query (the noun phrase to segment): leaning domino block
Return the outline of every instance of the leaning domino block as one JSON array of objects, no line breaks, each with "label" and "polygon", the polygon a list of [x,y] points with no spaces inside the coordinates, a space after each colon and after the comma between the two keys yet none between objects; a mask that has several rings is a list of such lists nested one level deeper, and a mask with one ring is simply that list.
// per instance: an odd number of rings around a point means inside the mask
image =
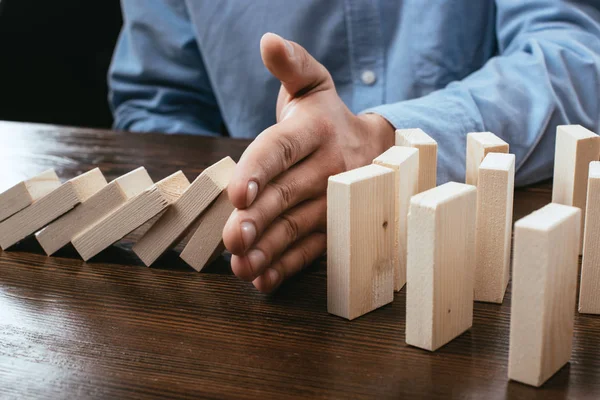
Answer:
[{"label": "leaning domino block", "polygon": [[567,363],[571,356],[576,295],[581,209],[557,204],[550,204],[516,222],[515,226],[512,297],[508,376],[510,379],[534,386],[540,386],[557,371]]},{"label": "leaning domino block", "polygon": [[61,183],[54,170],[50,169],[34,177],[19,183],[4,192],[0,193],[0,221],[2,221],[30,205],[59,187]]},{"label": "leaning domino block", "polygon": [[226,157],[203,171],[185,191],[181,196],[152,226],[133,247],[132,249],[148,267],[157,260],[161,255],[175,244],[177,240],[182,238],[186,231],[201,214],[227,186],[232,175],[236,164],[230,157]]},{"label": "leaning domino block", "polygon": [[406,320],[406,344],[433,351],[444,345],[467,330],[472,326],[473,312],[473,288],[475,259],[476,209],[477,194],[474,186],[450,182],[412,197],[408,220],[408,252],[407,275]]},{"label": "leaning domino block", "polygon": [[419,151],[419,174],[418,193],[436,187],[437,161],[437,142],[432,138],[420,129],[396,129],[395,144],[401,146],[417,148]]},{"label": "leaning domino block", "polygon": [[190,185],[183,172],[179,171],[158,182],[131,199],[78,235],[71,242],[80,255],[86,261],[119,240],[157,215],[177,200],[183,191]]},{"label": "leaning domino block", "polygon": [[557,127],[553,183],[552,202],[577,207],[582,210],[581,238],[583,237],[586,203],[588,171],[590,162],[599,160],[600,154],[600,136],[579,125],[565,125]]},{"label": "leaning domino block", "polygon": [[589,172],[584,237],[579,303],[579,313],[600,314],[600,247],[598,243],[600,236],[600,193],[600,162],[591,162],[589,168]]},{"label": "leaning domino block", "polygon": [[229,201],[227,193],[223,192],[207,210],[201,215],[197,229],[184,248],[180,255],[184,261],[197,271],[201,271],[209,262],[213,257],[216,251],[222,249],[222,234],[224,226],[234,209],[233,205]]},{"label": "leaning domino block", "polygon": [[351,320],[393,301],[394,289],[394,251],[395,229],[391,226],[394,222],[395,191],[393,170],[373,164],[333,176],[329,178],[327,193],[327,217],[328,221],[327,238],[327,286],[328,312]]},{"label": "leaning domino block", "polygon": [[152,185],[153,183],[145,168],[141,167],[114,180],[81,204],[42,230],[36,233],[36,237],[46,254],[51,255],[69,243],[79,234],[143,191]]},{"label": "leaning domino block", "polygon": [[514,188],[515,158],[514,154],[489,153],[479,167],[477,213],[476,246],[476,261],[474,291],[474,300],[501,304],[509,281]]},{"label": "leaning domino block", "polygon": [[471,185],[478,186],[478,172],[479,166],[488,153],[508,153],[510,145],[491,132],[474,132],[467,135],[466,171],[466,183]]},{"label": "leaning domino block", "polygon": [[419,164],[419,150],[414,148],[394,146],[382,154],[373,161],[376,164],[393,169],[395,172],[395,211],[394,228],[396,231],[394,267],[394,291],[400,291],[406,282],[406,262],[407,220],[410,198],[417,193]]},{"label": "leaning domino block", "polygon": [[32,234],[75,207],[78,204],[85,201],[101,189],[107,185],[106,180],[98,168],[92,170],[66,182],[42,198],[34,202],[29,206],[0,223],[0,248],[5,249],[13,245],[19,241]]}]

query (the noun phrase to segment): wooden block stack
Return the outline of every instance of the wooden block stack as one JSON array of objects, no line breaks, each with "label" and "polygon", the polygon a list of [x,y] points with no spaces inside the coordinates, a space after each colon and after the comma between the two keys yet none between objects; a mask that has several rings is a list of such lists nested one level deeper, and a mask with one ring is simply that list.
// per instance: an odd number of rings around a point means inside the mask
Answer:
[{"label": "wooden block stack", "polygon": [[418,193],[428,190],[436,186],[437,165],[437,142],[432,138],[420,129],[398,129],[395,134],[395,144],[398,146],[411,147],[419,149],[419,172]]},{"label": "wooden block stack", "polygon": [[480,164],[488,153],[508,153],[509,149],[509,145],[497,136],[490,132],[475,132],[467,134],[466,172],[466,183],[471,185],[478,186],[478,171]]}]

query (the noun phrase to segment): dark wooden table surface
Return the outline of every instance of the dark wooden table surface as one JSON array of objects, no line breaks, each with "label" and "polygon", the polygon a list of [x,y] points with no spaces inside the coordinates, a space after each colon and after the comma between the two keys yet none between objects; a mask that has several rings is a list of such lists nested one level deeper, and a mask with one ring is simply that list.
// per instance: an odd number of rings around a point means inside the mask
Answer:
[{"label": "dark wooden table surface", "polygon": [[[220,259],[203,273],[195,273],[172,252],[148,269],[130,252],[131,240],[126,240],[85,264],[72,249],[64,249],[52,257],[46,257],[36,241],[30,238],[0,255],[0,398],[292,398],[444,398],[533,399],[600,398],[600,317],[576,315],[572,361],[539,390],[506,380],[510,311],[510,287],[503,305],[475,303],[473,329],[434,353],[407,346],[404,341],[405,317],[405,291],[397,292],[393,303],[351,322],[326,313],[326,269],[323,260],[284,286],[275,294],[267,297],[233,276],[225,259]],[[0,190],[52,166],[63,180],[98,166],[109,179],[143,165],[156,181],[181,168],[190,179],[227,154],[238,160],[248,142],[225,139],[127,133],[27,124],[0,123]],[[549,184],[516,191],[515,220],[551,201]]]}]

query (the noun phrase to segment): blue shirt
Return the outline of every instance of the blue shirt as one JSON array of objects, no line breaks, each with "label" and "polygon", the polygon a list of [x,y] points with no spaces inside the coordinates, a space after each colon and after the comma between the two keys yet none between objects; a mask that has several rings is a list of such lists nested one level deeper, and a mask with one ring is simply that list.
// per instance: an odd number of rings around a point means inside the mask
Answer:
[{"label": "blue shirt", "polygon": [[466,136],[468,132],[491,131],[507,141],[517,160],[517,184],[528,184],[552,176],[556,125],[577,123],[598,132],[600,125],[600,0],[591,0],[283,0],[122,0],[124,24],[109,74],[110,98],[117,129],[210,135],[219,135],[224,125],[232,137],[251,138],[275,122],[275,104],[280,83],[263,67],[258,46],[262,34],[271,31],[302,45],[331,72],[340,97],[354,113],[376,112],[399,128],[421,128],[439,142],[438,183],[464,180]]}]

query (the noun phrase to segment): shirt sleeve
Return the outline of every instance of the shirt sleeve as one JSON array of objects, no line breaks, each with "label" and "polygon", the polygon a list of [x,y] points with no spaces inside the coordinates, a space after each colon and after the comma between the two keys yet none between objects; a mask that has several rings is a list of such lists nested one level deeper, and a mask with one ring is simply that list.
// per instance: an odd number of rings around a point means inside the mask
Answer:
[{"label": "shirt sleeve", "polygon": [[219,135],[222,119],[196,40],[185,2],[177,0],[122,0],[124,22],[108,74],[109,92],[109,101],[114,117],[114,128],[142,132],[185,133],[207,135]]},{"label": "shirt sleeve", "polygon": [[397,128],[421,128],[438,141],[438,182],[464,181],[465,171],[466,137],[468,132],[491,131],[509,143],[511,152],[516,155],[516,184],[525,185],[552,177],[556,126],[563,124],[580,124],[598,133],[600,114],[600,7],[598,1],[512,0],[497,0],[497,32],[499,55],[489,60],[484,66],[461,81],[453,82],[446,87],[421,98],[376,107],[365,111],[380,114]]}]

